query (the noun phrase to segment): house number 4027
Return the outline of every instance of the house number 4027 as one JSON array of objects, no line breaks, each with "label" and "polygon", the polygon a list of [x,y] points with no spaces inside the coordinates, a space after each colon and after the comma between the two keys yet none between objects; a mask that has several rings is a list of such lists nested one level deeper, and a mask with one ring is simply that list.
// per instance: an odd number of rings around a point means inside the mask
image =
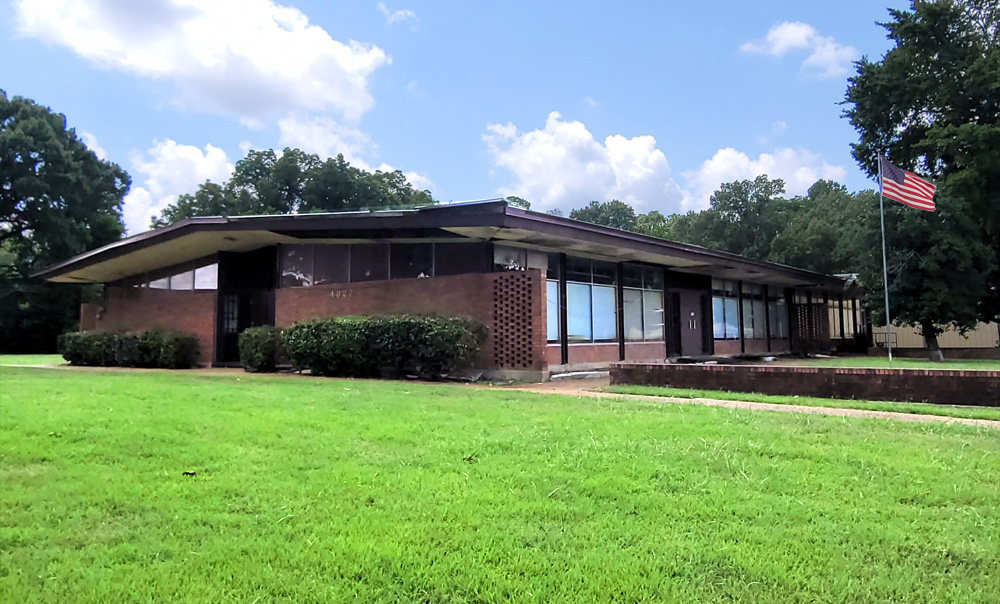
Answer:
[{"label": "house number 4027", "polygon": [[341,289],[339,290],[334,290],[330,292],[329,296],[332,298],[348,298],[352,296],[354,290],[346,289]]}]

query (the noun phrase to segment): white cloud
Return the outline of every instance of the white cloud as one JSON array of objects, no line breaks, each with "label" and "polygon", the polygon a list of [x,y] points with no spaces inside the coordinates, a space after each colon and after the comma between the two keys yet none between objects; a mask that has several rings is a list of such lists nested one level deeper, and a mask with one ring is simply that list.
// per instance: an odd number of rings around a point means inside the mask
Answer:
[{"label": "white cloud", "polygon": [[630,139],[620,135],[607,136],[603,144],[598,142],[582,122],[564,120],[558,111],[548,115],[544,128],[522,133],[512,124],[488,124],[484,140],[496,166],[509,170],[515,178],[514,182],[497,190],[502,195],[515,195],[528,199],[534,208],[541,211],[557,208],[564,210],[582,206],[592,200],[620,199],[642,210],[671,210],[681,201],[682,194],[672,178],[668,162],[652,136],[638,136]]},{"label": "white cloud", "polygon": [[595,109],[601,106],[600,102],[593,98],[588,96],[583,99],[585,104],[586,104],[590,107]]},{"label": "white cloud", "polygon": [[[396,171],[393,167],[383,162],[374,167],[365,157],[376,155],[377,147],[368,136],[359,130],[344,125],[329,117],[315,116],[306,117],[291,114],[278,121],[279,131],[279,146],[298,148],[308,153],[313,153],[325,159],[342,153],[346,161],[359,168],[369,171],[380,170],[386,172]],[[410,184],[419,189],[434,189],[435,185],[426,174],[418,172],[404,172]]]},{"label": "white cloud", "polygon": [[392,61],[381,48],[373,45],[335,40],[322,28],[312,24],[300,10],[268,0],[144,0],[138,3],[121,0],[93,0],[87,3],[70,0],[15,0],[19,33],[67,48],[99,66],[174,83],[182,104],[196,109],[235,115],[249,126],[261,126],[261,119],[294,111],[337,111],[347,119],[357,119],[374,104],[368,89],[368,78],[377,68]]},{"label": "white cloud", "polygon": [[106,159],[106,151],[100,145],[95,135],[86,131],[82,131],[77,134],[83,142],[98,158],[102,160]]},{"label": "white cloud", "polygon": [[[544,128],[523,133],[513,124],[489,124],[483,138],[493,159],[494,167],[508,170],[514,179],[496,190],[501,196],[516,195],[529,200],[533,208],[542,211],[558,208],[565,211],[584,206],[592,200],[605,201],[617,199],[627,202],[641,212],[656,210],[665,213],[708,208],[710,197],[722,183],[755,178],[762,174],[785,180],[788,195],[805,194],[810,186],[820,179],[842,181],[847,172],[845,168],[827,163],[821,156],[804,149],[780,148],[753,158],[732,148],[721,149],[697,168],[683,173],[683,188],[673,179],[667,159],[652,136],[637,136],[630,139],[618,134],[606,137],[603,144],[597,141],[582,122],[564,120],[558,112],[551,112]],[[774,128],[779,131],[781,122],[775,122]]]},{"label": "white cloud", "polygon": [[802,50],[810,52],[802,64],[803,70],[809,70],[821,77],[836,77],[845,74],[851,61],[859,56],[858,50],[852,46],[839,44],[834,38],[820,35],[814,27],[802,22],[782,22],[771,27],[764,38],[747,42],[740,46],[741,52],[781,57],[791,51]]},{"label": "white cloud", "polygon": [[[170,139],[154,141],[153,146],[144,154],[133,154],[132,161],[133,187],[125,198],[123,206],[123,215],[128,234],[135,234],[149,229],[150,219],[168,205],[174,202],[180,194],[194,192],[199,184],[208,179],[220,184],[228,180],[234,167],[224,150],[209,144],[202,149],[195,146],[179,144]],[[143,182],[140,186],[136,186],[139,174]]]},{"label": "white cloud", "polygon": [[847,173],[844,167],[829,164],[818,155],[804,149],[780,148],[771,153],[762,153],[755,159],[751,159],[748,155],[733,148],[724,148],[719,150],[696,170],[683,172],[686,188],[682,206],[684,210],[698,210],[708,207],[711,195],[724,183],[738,180],[753,179],[762,174],[783,179],[786,184],[786,193],[790,195],[805,195],[810,186],[820,179],[842,181]]},{"label": "white cloud", "polygon": [[408,21],[414,22],[413,28],[416,27],[415,23],[419,20],[414,10],[408,9],[390,10],[384,3],[380,2],[378,4],[378,8],[385,18],[387,26]]}]

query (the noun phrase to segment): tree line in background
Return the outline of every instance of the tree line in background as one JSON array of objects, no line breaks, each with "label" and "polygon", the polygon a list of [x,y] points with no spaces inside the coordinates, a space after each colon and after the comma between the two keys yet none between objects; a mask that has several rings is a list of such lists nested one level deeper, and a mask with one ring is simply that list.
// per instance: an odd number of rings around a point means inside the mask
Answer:
[{"label": "tree line in background", "polygon": [[[914,1],[910,10],[889,10],[891,20],[882,25],[895,45],[879,62],[861,59],[846,91],[844,115],[860,134],[852,155],[870,176],[877,172],[877,153],[883,152],[898,166],[925,175],[938,185],[936,212],[923,212],[889,201],[885,211],[893,321],[918,326],[933,347],[942,327],[973,328],[978,319],[996,320],[1000,314],[1000,46],[1000,0],[943,0],[935,2]],[[122,237],[121,205],[131,180],[118,164],[97,158],[66,124],[65,117],[31,101],[0,92],[0,352],[51,351],[57,334],[74,328],[79,300],[87,288],[39,283],[28,279],[33,271]],[[877,192],[851,192],[837,183],[818,181],[805,196],[784,197],[784,182],[764,176],[722,185],[704,211],[666,216],[656,211],[640,214],[621,201],[595,201],[570,213],[572,218],[827,273],[855,273],[867,293],[873,323],[883,324],[881,247]],[[324,160],[296,149],[285,149],[280,155],[271,150],[248,152],[225,183],[205,182],[163,210],[151,223],[158,228],[192,216],[266,214],[417,206],[435,203],[429,192],[413,189],[401,172],[369,172],[350,165],[342,156]],[[507,203],[529,210],[530,201],[511,196]]]}]

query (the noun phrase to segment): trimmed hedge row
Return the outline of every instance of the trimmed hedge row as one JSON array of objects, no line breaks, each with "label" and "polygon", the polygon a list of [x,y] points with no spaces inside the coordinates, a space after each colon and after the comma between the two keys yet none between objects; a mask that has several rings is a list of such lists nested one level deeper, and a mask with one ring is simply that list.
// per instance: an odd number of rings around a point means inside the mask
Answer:
[{"label": "trimmed hedge row", "polygon": [[343,317],[302,321],[283,330],[284,347],[293,365],[300,369],[306,369],[317,375],[349,377],[396,377],[415,375],[425,379],[432,379],[467,368],[474,362],[486,337],[486,329],[482,324],[468,319],[401,315],[380,317]]},{"label": "trimmed hedge row", "polygon": [[196,366],[199,356],[199,344],[197,338],[189,334],[151,330],[142,332],[115,333],[99,332],[72,332],[61,335],[56,342],[58,351],[70,365],[88,366],[109,366],[184,369]]},{"label": "trimmed hedge row", "polygon": [[245,329],[239,336],[238,348],[240,363],[247,372],[273,372],[279,364],[286,362],[287,355],[285,353],[281,330],[272,326],[259,326]]}]

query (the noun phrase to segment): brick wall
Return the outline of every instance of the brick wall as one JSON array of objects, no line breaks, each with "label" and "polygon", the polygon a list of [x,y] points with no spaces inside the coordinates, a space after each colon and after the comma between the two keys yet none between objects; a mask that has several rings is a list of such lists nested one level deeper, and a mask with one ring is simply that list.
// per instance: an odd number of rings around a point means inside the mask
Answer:
[{"label": "brick wall", "polygon": [[[275,324],[281,328],[303,319],[351,315],[420,314],[469,317],[486,325],[489,333],[481,361],[483,369],[519,369],[541,371],[546,367],[545,317],[540,271],[533,270],[522,272],[471,274],[421,279],[409,279],[277,289],[275,299]],[[500,295],[500,306],[496,304],[498,291]],[[506,308],[514,303],[518,309]]]},{"label": "brick wall", "polygon": [[945,404],[975,405],[1000,407],[1000,371],[976,371],[830,368],[777,366],[723,365],[686,365],[621,363],[611,366],[611,381],[612,385],[640,385],[659,386],[829,398],[898,401],[915,401]]},{"label": "brick wall", "polygon": [[209,364],[215,359],[215,322],[217,297],[215,292],[192,292],[107,286],[104,301],[81,305],[80,329],[98,331],[123,331],[157,329],[172,330],[196,335],[200,344],[200,363]]}]

